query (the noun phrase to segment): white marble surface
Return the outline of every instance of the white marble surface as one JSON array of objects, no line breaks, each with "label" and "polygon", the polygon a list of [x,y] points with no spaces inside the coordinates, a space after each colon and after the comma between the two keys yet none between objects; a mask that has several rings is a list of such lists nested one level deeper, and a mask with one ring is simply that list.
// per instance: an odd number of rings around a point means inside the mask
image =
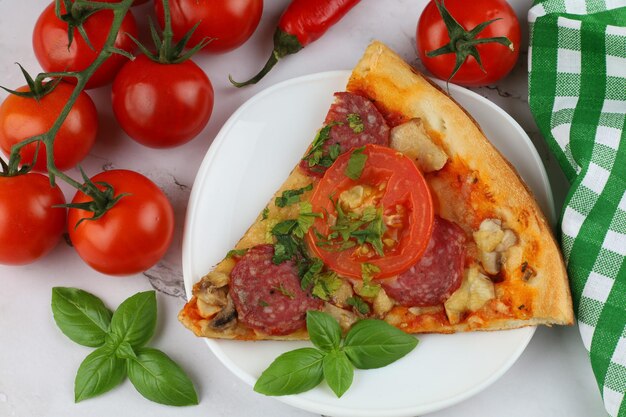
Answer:
[{"label": "white marble surface", "polygon": [[[168,150],[152,150],[131,142],[117,126],[110,110],[109,86],[91,92],[100,113],[101,129],[96,146],[83,164],[89,174],[114,167],[135,169],[150,177],[165,190],[175,207],[177,224],[175,240],[161,265],[147,274],[124,278],[107,277],[90,270],[66,244],[62,243],[46,258],[26,267],[0,267],[0,417],[147,416],[310,416],[315,415],[288,406],[275,399],[258,395],[224,368],[201,340],[195,338],[176,321],[176,313],[183,304],[180,267],[182,226],[188,197],[199,164],[219,129],[233,111],[252,95],[277,82],[297,76],[321,71],[352,68],[371,39],[381,39],[420,69],[414,46],[416,21],[426,2],[422,0],[365,0],[322,38],[295,55],[285,59],[258,85],[239,90],[230,86],[227,79],[229,72],[238,80],[252,75],[265,61],[271,49],[271,38],[277,19],[289,0],[268,0],[258,30],[244,46],[228,54],[199,56],[196,60],[206,71],[214,85],[216,98],[214,113],[208,126],[197,139],[182,147]],[[100,296],[112,309],[134,292],[151,288],[159,288],[159,324],[152,345],[167,352],[189,372],[199,393],[200,405],[181,409],[157,405],[141,398],[128,381],[103,396],[77,404],[73,403],[73,382],[76,369],[89,350],[70,342],[54,325],[50,308],[51,288],[55,286],[76,286]],[[605,415],[587,357],[576,328],[540,328],[519,360],[499,381],[469,400],[429,415],[435,417],[469,416],[494,417],[566,416],[584,417]],[[0,85],[15,87],[22,84],[16,60],[33,72],[40,70],[30,47],[31,27],[48,0],[0,0]],[[550,157],[529,111],[527,101],[526,56],[524,52],[513,73],[496,85],[475,90],[508,111],[525,129],[537,147],[550,175],[558,207],[565,196],[567,186],[554,160]],[[512,0],[512,4],[524,22],[530,0]],[[144,5],[132,10],[144,26],[152,7]],[[73,190],[63,187],[67,197],[71,198]]]}]

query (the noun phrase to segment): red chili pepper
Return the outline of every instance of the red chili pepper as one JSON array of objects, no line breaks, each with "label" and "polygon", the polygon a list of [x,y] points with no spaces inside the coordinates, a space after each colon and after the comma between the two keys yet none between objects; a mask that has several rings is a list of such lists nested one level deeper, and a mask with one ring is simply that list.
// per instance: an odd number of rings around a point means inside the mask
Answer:
[{"label": "red chili pepper", "polygon": [[353,7],[361,0],[293,0],[283,13],[274,34],[274,48],[271,56],[263,68],[256,76],[245,82],[236,82],[229,76],[231,83],[237,87],[241,87],[256,83],[268,73],[278,60],[287,55],[296,53],[304,47],[321,37],[330,27],[336,23]]}]

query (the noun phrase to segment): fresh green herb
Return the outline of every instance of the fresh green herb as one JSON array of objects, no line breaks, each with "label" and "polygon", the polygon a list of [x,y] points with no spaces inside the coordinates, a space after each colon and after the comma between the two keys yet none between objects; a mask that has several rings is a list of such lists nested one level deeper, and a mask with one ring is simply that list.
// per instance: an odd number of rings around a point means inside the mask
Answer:
[{"label": "fresh green herb", "polygon": [[343,124],[340,122],[332,122],[321,129],[317,134],[312,144],[309,152],[304,156],[303,160],[307,161],[309,167],[320,166],[326,168],[330,167],[335,160],[339,155],[341,150],[338,144],[331,145],[328,152],[324,152],[323,147],[330,137],[330,131],[333,126]]},{"label": "fresh green herb", "polygon": [[98,348],[85,358],[78,370],[75,381],[75,401],[78,402],[101,394],[108,391],[121,383],[127,375],[137,390],[146,398],[163,404],[179,406],[197,404],[198,399],[192,382],[180,367],[162,352],[144,346],[154,334],[157,321],[157,305],[154,291],[143,292],[133,295],[123,302],[114,313],[110,312],[99,298],[80,289],[55,287],[52,291],[52,310],[55,321],[63,333],[75,342],[88,346]]},{"label": "fresh green herb", "polygon": [[361,298],[358,296],[351,296],[353,297],[349,297],[346,301],[346,305],[347,304],[353,307],[358,313],[362,315],[366,315],[370,312],[370,308],[368,304]]},{"label": "fresh green herb", "polygon": [[113,313],[108,309],[100,299],[84,291],[73,288],[62,289],[53,289],[52,294],[52,309],[55,320],[63,333],[73,341],[84,346],[93,347],[97,347],[102,346],[109,331],[111,319]]},{"label": "fresh green herb", "polygon": [[324,264],[319,258],[315,258],[306,265],[306,269],[303,270],[301,276],[301,287],[305,292],[309,287],[315,283],[318,276],[321,272],[324,266]]},{"label": "fresh green herb", "polygon": [[295,394],[307,391],[317,386],[324,378],[338,398],[347,391],[353,382],[354,368],[365,369],[378,368],[389,364],[403,357],[416,347],[418,340],[381,320],[362,320],[356,323],[347,334],[345,340],[341,344],[341,329],[337,321],[328,314],[310,310],[307,314],[307,329],[311,340],[316,348],[301,348],[283,354],[276,358],[262,374],[254,386],[254,390],[262,394],[275,396]]},{"label": "fresh green herb", "polygon": [[299,202],[300,201],[300,197],[304,192],[312,190],[313,185],[312,183],[302,188],[291,190],[287,190],[283,192],[281,196],[275,199],[275,205],[282,208]]},{"label": "fresh green herb", "polygon": [[265,300],[260,299],[258,303],[259,305],[260,306],[265,307],[269,306],[269,302],[268,304]]},{"label": "fresh green herb", "polygon": [[243,249],[234,249],[229,251],[226,256],[227,258],[240,257],[246,254],[249,249],[247,248]]},{"label": "fresh green herb", "polygon": [[332,161],[335,161],[341,153],[341,146],[337,143],[330,145],[329,150],[329,156]]},{"label": "fresh green herb", "polygon": [[417,339],[408,335],[402,331],[380,320],[370,319],[364,319],[356,323],[349,331],[344,342],[344,350],[351,362],[359,369],[373,369],[386,366],[409,353],[417,344]]},{"label": "fresh green herb", "polygon": [[305,245],[303,241],[304,236],[312,225],[316,217],[321,217],[321,214],[312,212],[312,208],[311,204],[307,202],[300,203],[300,212],[298,218],[286,220],[276,224],[270,233],[277,239],[274,245],[274,255],[272,260],[274,264],[279,264],[286,261],[306,257],[306,252]]},{"label": "fresh green herb", "polygon": [[323,371],[324,377],[328,385],[339,399],[349,388],[353,382],[354,368],[352,364],[344,351],[331,351],[323,358]]},{"label": "fresh green herb", "polygon": [[361,263],[362,284],[357,292],[360,296],[370,298],[374,298],[379,292],[381,287],[380,284],[372,283],[373,275],[380,272],[380,268],[375,265],[367,263]]},{"label": "fresh green herb", "polygon": [[293,299],[295,298],[295,294],[284,287],[285,286],[281,283],[280,282],[279,286],[275,286],[273,289],[279,292],[287,297],[291,299]]},{"label": "fresh green herb", "polygon": [[352,113],[347,115],[347,120],[349,124],[349,126],[353,131],[355,133],[362,133],[364,129],[364,125],[362,119],[360,115],[356,113]]},{"label": "fresh green herb", "polygon": [[267,220],[269,215],[269,208],[267,207],[265,207],[262,212],[262,220]]},{"label": "fresh green herb", "polygon": [[340,288],[342,284],[342,280],[333,271],[322,272],[324,265],[320,259],[316,258],[309,262],[301,275],[301,288],[305,291],[312,287],[311,294],[323,300],[328,300],[333,293]]},{"label": "fresh green herb", "polygon": [[342,285],[342,281],[337,274],[331,271],[326,272],[326,273],[318,275],[313,286],[312,293],[315,296],[323,300],[328,300],[330,296],[336,292]]},{"label": "fresh green herb", "polygon": [[340,348],[342,332],[338,323],[333,317],[328,314],[316,311],[309,311],[306,318],[307,328],[311,342],[319,349],[325,352],[329,352]]},{"label": "fresh green herb", "polygon": [[130,380],[141,395],[150,400],[161,404],[181,406],[197,404],[197,395],[192,383],[180,366],[160,350],[146,347],[136,348],[137,359],[127,361],[128,375]]},{"label": "fresh green herb", "polygon": [[79,367],[75,380],[75,402],[79,402],[83,400],[97,396],[106,392],[119,385],[126,378],[126,361],[117,357],[114,350],[107,346],[101,346],[95,350],[85,358]]},{"label": "fresh green herb", "polygon": [[342,251],[360,245],[368,244],[372,246],[379,256],[384,256],[382,237],[386,230],[386,227],[383,221],[382,209],[377,209],[371,206],[365,208],[362,214],[352,213],[346,214],[337,200],[335,207],[337,214],[335,224],[330,227],[331,233],[326,236],[316,233],[318,240],[316,244],[323,249],[329,251]]},{"label": "fresh green herb", "polygon": [[302,348],[287,352],[281,355],[265,370],[257,381],[254,387],[254,391],[267,395],[286,395],[295,394],[307,391],[317,386],[323,379],[323,362],[324,354],[320,351],[314,348]]},{"label": "fresh green herb", "polygon": [[366,147],[361,147],[353,150],[349,159],[348,164],[345,170],[345,175],[349,178],[353,180],[358,180],[360,177],[365,166],[368,156],[363,153]]},{"label": "fresh green herb", "polygon": [[299,215],[297,219],[297,227],[294,231],[295,235],[300,238],[303,238],[313,224],[316,218],[322,217],[322,214],[313,212],[311,203],[307,202],[300,203],[300,211]]}]

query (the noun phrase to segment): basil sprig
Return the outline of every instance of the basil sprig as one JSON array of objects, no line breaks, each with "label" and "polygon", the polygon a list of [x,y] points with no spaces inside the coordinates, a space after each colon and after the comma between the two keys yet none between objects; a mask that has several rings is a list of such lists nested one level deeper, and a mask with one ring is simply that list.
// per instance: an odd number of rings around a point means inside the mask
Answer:
[{"label": "basil sprig", "polygon": [[192,382],[182,369],[164,353],[156,349],[144,347],[153,335],[156,327],[157,307],[155,292],[151,291],[137,293],[124,301],[113,314],[98,297],[79,289],[56,287],[52,291],[52,308],[54,319],[61,331],[73,341],[85,346],[98,348],[85,358],[79,367],[75,380],[75,401],[78,402],[105,393],[118,385],[128,376],[134,386],[145,398],[158,403],[176,406],[194,405],[199,402]]},{"label": "basil sprig", "polygon": [[414,349],[418,342],[416,338],[405,333],[381,320],[367,319],[358,322],[350,329],[342,343],[341,329],[337,321],[329,314],[317,311],[307,311],[307,327],[311,341],[317,348],[302,348],[287,352],[277,357],[261,375],[254,386],[254,390],[265,395],[275,396],[296,394],[307,391],[317,386],[325,379],[328,385],[337,397],[341,397],[351,386],[354,375],[354,367],[361,369],[370,369],[383,367],[401,358]]}]

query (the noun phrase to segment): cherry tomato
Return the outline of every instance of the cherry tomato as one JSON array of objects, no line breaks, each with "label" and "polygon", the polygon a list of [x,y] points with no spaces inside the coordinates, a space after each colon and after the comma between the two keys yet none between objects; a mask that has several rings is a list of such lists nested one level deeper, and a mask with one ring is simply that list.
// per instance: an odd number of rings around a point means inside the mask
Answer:
[{"label": "cherry tomato", "polygon": [[[358,278],[362,276],[362,263],[374,264],[380,271],[372,275],[376,278],[386,278],[403,272],[416,263],[424,252],[429,241],[434,219],[433,204],[428,186],[423,176],[411,159],[390,148],[377,145],[366,145],[362,153],[367,156],[362,172],[357,180],[348,177],[346,171],[353,151],[341,155],[326,172],[315,189],[311,198],[312,211],[324,215],[315,220],[307,235],[308,247],[333,270],[344,276]],[[379,239],[382,256],[373,244],[359,242],[357,238],[344,239],[342,235],[347,230],[342,218],[353,225],[357,222],[363,222],[354,235],[364,236],[372,224],[380,233]],[[379,219],[367,222],[363,217],[368,207],[377,209]]]},{"label": "cherry tomato", "polygon": [[210,81],[204,72],[196,64],[189,60],[176,64],[162,64],[154,62],[144,55],[140,55],[136,59],[125,64],[115,79],[112,90],[112,103],[115,116],[123,130],[132,138],[147,146],[159,148],[176,146],[187,142],[197,136],[206,125],[212,112],[214,99],[214,92]]},{"label": "cherry tomato", "polygon": [[37,173],[30,173],[13,176],[0,176],[0,263],[11,265],[22,265],[30,263],[44,256],[56,246],[65,228],[66,212],[65,208],[53,206],[65,204],[65,199],[59,187],[51,187],[47,176]]},{"label": "cherry tomato", "polygon": [[[484,68],[484,72],[474,57],[468,56],[463,65],[450,81],[461,85],[472,86],[478,86],[492,83],[506,76],[514,66],[518,58],[520,46],[520,26],[515,12],[505,0],[474,0],[469,8],[466,0],[445,0],[445,7],[453,18],[468,31],[474,29],[477,25],[492,19],[501,19],[490,24],[475,37],[479,39],[498,37],[507,37],[512,43],[512,49],[504,45],[493,42],[475,45],[480,57]],[[420,58],[428,70],[437,77],[445,80],[449,78],[455,66],[456,58],[455,53],[449,53],[430,58],[425,54],[450,43],[450,36],[435,2],[431,0],[422,13],[419,19],[416,32],[417,48]]]},{"label": "cherry tomato", "polygon": [[[84,21],[83,26],[91,43],[95,49],[91,49],[76,28],[72,42],[68,49],[68,25],[57,17],[55,13],[55,5],[53,1],[42,13],[37,20],[33,33],[33,46],[35,54],[45,72],[72,71],[81,71],[87,68],[96,58],[100,52],[108,35],[113,19],[113,12],[109,10],[104,10],[97,12],[90,16]],[[128,59],[120,54],[113,54],[99,67],[87,83],[86,88],[92,88],[104,85],[112,81],[115,75]],[[137,29],[134,17],[129,10],[124,18],[115,42],[114,47],[125,51],[132,52],[136,46],[128,35],[138,38]],[[68,82],[76,83],[76,78],[66,77]],[[62,11],[65,14],[65,8],[61,7]]]},{"label": "cherry tomato", "polygon": [[[115,191],[115,196],[126,193],[120,200],[99,219],[90,220],[94,213],[71,207],[68,213],[68,227],[69,235],[74,247],[82,259],[95,270],[110,275],[127,275],[141,272],[151,267],[162,258],[171,242],[174,228],[174,213],[171,205],[164,193],[149,179],[138,173],[126,170],[110,170],[96,175],[90,179],[102,189],[101,181],[110,184]],[[92,198],[79,191],[73,198],[72,203],[92,202]],[[88,219],[79,223],[84,218]]]},{"label": "cherry tomato", "polygon": [[[74,86],[61,82],[49,93],[39,99],[22,97],[10,94],[0,106],[0,147],[8,155],[13,145],[33,136],[43,133],[49,130],[58,117],[73,91]],[[60,128],[55,138],[54,147],[54,157],[56,168],[63,170],[70,169],[80,162],[87,155],[94,144],[98,128],[97,110],[92,100],[85,92],[81,92],[66,119]],[[23,147],[20,153],[22,164],[32,164],[37,145],[33,143]],[[46,171],[46,146],[40,143],[38,156],[34,169],[41,171]],[[29,91],[28,85],[17,89],[17,91]]]},{"label": "cherry tomato", "polygon": [[[171,21],[175,39],[181,39],[196,23],[200,23],[191,38],[188,46],[192,47],[206,37],[215,39],[202,49],[207,52],[220,53],[234,49],[241,45],[252,35],[259,23],[263,8],[263,0],[170,0]],[[164,28],[164,17],[162,0],[155,0],[155,9],[160,25]]]},{"label": "cherry tomato", "polygon": [[[146,3],[149,0],[134,0],[132,6],[135,6]],[[102,1],[112,3],[118,3],[122,1],[123,0],[99,0]]]}]

